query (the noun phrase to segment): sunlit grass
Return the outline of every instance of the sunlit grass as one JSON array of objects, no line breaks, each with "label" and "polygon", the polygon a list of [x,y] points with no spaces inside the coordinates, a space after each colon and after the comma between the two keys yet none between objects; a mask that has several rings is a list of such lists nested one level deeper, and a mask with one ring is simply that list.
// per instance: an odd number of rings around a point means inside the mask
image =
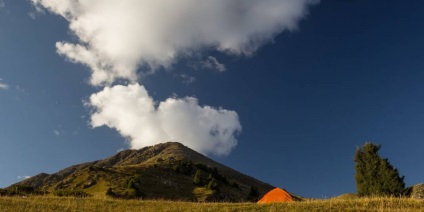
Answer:
[{"label": "sunlit grass", "polygon": [[369,198],[347,199],[312,200],[300,202],[272,204],[240,203],[199,203],[183,202],[161,201],[125,200],[106,198],[83,198],[63,197],[41,196],[36,196],[32,197],[0,197],[0,211],[424,211],[424,201],[407,198]]}]

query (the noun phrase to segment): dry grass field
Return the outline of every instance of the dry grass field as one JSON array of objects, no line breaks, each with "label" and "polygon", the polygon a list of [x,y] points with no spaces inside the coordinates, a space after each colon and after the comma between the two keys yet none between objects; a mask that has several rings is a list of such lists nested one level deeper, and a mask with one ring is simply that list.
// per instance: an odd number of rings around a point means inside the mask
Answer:
[{"label": "dry grass field", "polygon": [[301,202],[272,204],[240,203],[200,203],[182,202],[160,201],[124,200],[105,198],[85,198],[63,197],[39,196],[31,197],[0,197],[0,211],[9,211],[13,212],[20,211],[424,211],[424,201],[420,200],[405,198],[369,198],[347,199],[311,200]]}]

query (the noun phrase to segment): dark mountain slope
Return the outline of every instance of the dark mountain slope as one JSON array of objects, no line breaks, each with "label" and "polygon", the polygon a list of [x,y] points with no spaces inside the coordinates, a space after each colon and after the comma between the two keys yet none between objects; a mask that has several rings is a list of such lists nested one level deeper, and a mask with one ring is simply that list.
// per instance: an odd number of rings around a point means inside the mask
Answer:
[{"label": "dark mountain slope", "polygon": [[40,174],[13,185],[9,188],[18,186],[31,187],[43,193],[51,193],[59,195],[76,195],[109,196],[121,198],[161,199],[195,201],[241,201],[254,200],[270,190],[274,187],[216,162],[193,150],[179,143],[169,142],[135,150],[124,150],[111,157],[105,159],[72,166],[53,174]]}]

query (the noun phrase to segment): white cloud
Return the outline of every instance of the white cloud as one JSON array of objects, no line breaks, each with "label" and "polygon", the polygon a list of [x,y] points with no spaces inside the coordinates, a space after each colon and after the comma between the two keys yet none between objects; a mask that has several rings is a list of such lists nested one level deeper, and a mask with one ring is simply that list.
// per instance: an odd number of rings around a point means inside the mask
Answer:
[{"label": "white cloud", "polygon": [[308,6],[318,3],[319,0],[182,0],[175,1],[163,0],[94,0],[86,1],[64,0],[31,0],[38,10],[44,8],[56,14],[63,16],[69,23],[69,28],[79,39],[78,43],[60,42],[56,44],[57,52],[74,62],[84,64],[92,69],[91,83],[95,85],[110,84],[117,78],[122,78],[135,82],[137,78],[137,69],[142,67],[149,72],[161,67],[169,67],[178,59],[199,51],[211,48],[226,53],[240,55],[249,55],[256,51],[261,45],[271,41],[278,34],[286,30],[295,30],[299,21],[307,14]]},{"label": "white cloud", "polygon": [[168,141],[175,141],[180,142],[196,150],[205,154],[212,153],[218,155],[227,155],[237,144],[236,136],[241,130],[241,126],[236,112],[219,108],[215,108],[208,106],[199,106],[197,98],[189,97],[179,99],[175,98],[169,98],[162,102],[156,104],[148,94],[144,87],[138,84],[133,84],[126,86],[119,85],[112,87],[107,87],[103,90],[91,96],[87,104],[94,108],[94,112],[91,117],[91,123],[93,127],[99,127],[105,125],[111,128],[115,128],[119,133],[129,139],[132,148],[138,148]]},{"label": "white cloud", "polygon": [[32,176],[17,176],[17,179],[27,179],[31,177]]},{"label": "white cloud", "polygon": [[0,0],[0,8],[1,8],[5,7],[5,3],[4,0]]},{"label": "white cloud", "polygon": [[202,61],[202,67],[210,69],[215,69],[221,72],[222,72],[226,70],[226,66],[218,61],[216,58],[212,56],[208,56],[206,60],[204,61]]},{"label": "white cloud", "polygon": [[188,75],[186,74],[182,74],[178,75],[174,75],[181,78],[182,79],[184,84],[188,84],[192,83],[196,81],[196,78]]},{"label": "white cloud", "polygon": [[4,89],[5,90],[9,88],[9,85],[5,83],[3,83],[1,77],[0,80],[0,89]]},{"label": "white cloud", "polygon": [[53,133],[57,136],[58,136],[62,133],[60,131],[56,130],[54,130]]},{"label": "white cloud", "polygon": [[[151,73],[160,68],[170,68],[178,59],[193,57],[202,58],[202,53],[211,50],[233,55],[251,55],[261,46],[273,40],[276,35],[282,32],[295,30],[300,20],[306,16],[308,7],[317,4],[320,0],[133,0],[91,0],[87,1],[71,0],[30,0],[35,7],[35,12],[42,13],[43,9],[64,17],[69,23],[69,29],[77,38],[77,42],[60,41],[56,43],[57,53],[66,57],[69,61],[86,65],[92,71],[90,83],[97,86],[109,86],[118,79],[128,80],[132,83],[137,82],[139,75]],[[138,148],[170,140],[181,142],[202,153],[227,154],[237,145],[236,136],[242,129],[236,112],[208,106],[200,106],[196,98],[170,98],[157,104],[148,94],[144,87],[138,84],[108,87],[90,97],[88,104],[95,110],[91,116],[92,127],[106,126],[114,128],[122,135],[129,138],[132,148]],[[210,55],[206,60],[193,63],[198,67],[226,71],[226,66]],[[185,83],[191,83],[196,79],[188,75],[180,74]]]}]

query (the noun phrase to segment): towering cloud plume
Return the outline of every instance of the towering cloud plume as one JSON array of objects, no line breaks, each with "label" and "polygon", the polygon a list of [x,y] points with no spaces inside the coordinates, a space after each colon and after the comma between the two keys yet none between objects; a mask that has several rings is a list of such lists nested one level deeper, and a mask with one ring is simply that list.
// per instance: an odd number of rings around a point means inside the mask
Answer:
[{"label": "towering cloud plume", "polygon": [[250,54],[263,44],[273,39],[275,35],[285,30],[292,30],[296,28],[298,22],[306,13],[307,6],[317,3],[319,0],[173,0],[85,0],[31,0],[36,7],[45,8],[54,13],[63,16],[70,24],[70,29],[79,39],[79,43],[58,42],[56,45],[58,53],[63,55],[72,61],[84,64],[90,67],[92,71],[91,83],[94,85],[109,84],[117,78],[123,78],[135,82],[137,78],[136,70],[143,66],[145,70],[152,71],[159,67],[169,67],[178,58],[206,48],[214,48],[220,51],[233,54]]},{"label": "towering cloud plume", "polygon": [[[92,73],[90,83],[95,86],[107,86],[100,92],[91,96],[88,103],[95,111],[90,118],[93,128],[104,125],[116,129],[124,136],[128,137],[133,148],[137,148],[169,140],[179,141],[201,152],[222,155],[228,154],[237,144],[236,135],[242,130],[236,112],[208,106],[199,106],[197,99],[189,97],[180,99],[170,98],[156,106],[144,87],[136,83],[140,74],[152,73],[159,68],[168,68],[179,59],[207,49],[213,49],[230,55],[251,55],[262,45],[271,41],[278,34],[286,30],[295,30],[299,21],[306,15],[308,6],[318,3],[320,0],[59,0],[30,0],[39,12],[44,9],[64,17],[69,23],[69,29],[78,39],[76,43],[62,41],[56,43],[57,52],[73,62],[83,64],[90,68]],[[226,66],[210,55],[206,60],[198,62],[204,68],[226,71]],[[130,81],[133,85],[108,87],[119,78]]]},{"label": "towering cloud plume", "polygon": [[167,141],[177,141],[205,154],[212,153],[219,155],[226,155],[236,146],[237,142],[235,137],[241,130],[241,126],[236,112],[223,109],[218,109],[207,106],[202,107],[198,105],[197,99],[190,97],[180,99],[174,98],[170,98],[162,102],[156,107],[154,101],[148,94],[144,87],[138,84],[134,84],[127,86],[121,86],[107,87],[102,91],[90,97],[89,105],[94,106],[95,112],[92,116],[92,126],[97,127],[104,125],[117,129],[119,133],[129,138],[132,148],[140,148],[147,145],[151,145]]}]

